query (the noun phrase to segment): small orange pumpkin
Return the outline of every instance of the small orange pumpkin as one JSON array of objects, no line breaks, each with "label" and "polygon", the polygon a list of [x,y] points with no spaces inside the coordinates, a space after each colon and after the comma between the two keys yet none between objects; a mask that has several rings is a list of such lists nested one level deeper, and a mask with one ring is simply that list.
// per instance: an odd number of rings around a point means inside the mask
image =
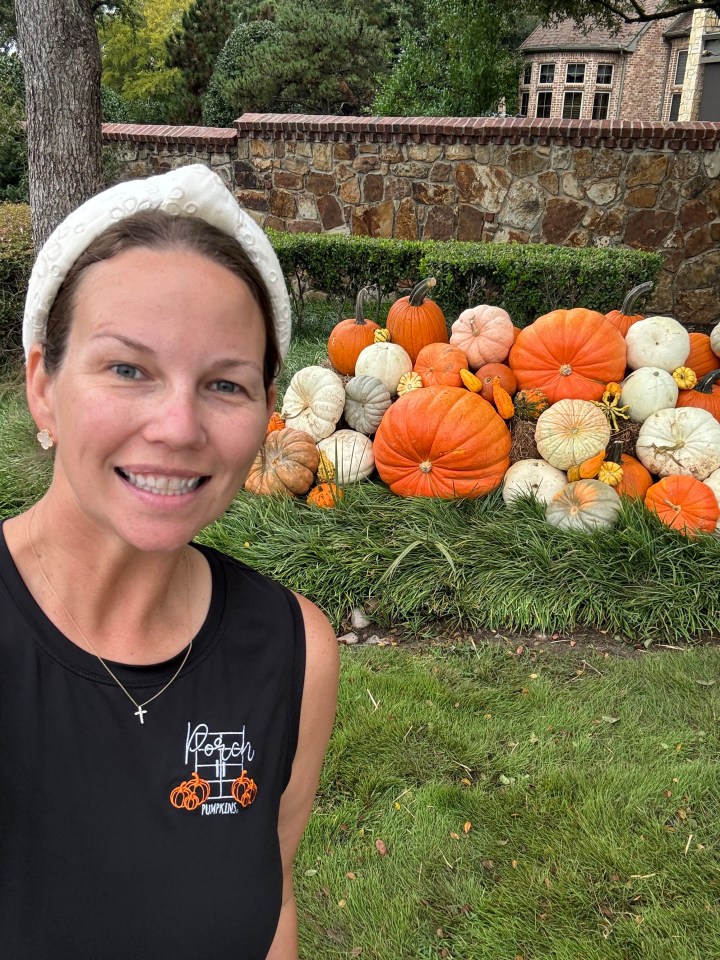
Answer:
[{"label": "small orange pumpkin", "polygon": [[605,315],[607,320],[620,331],[624,337],[632,325],[644,317],[640,314],[630,314],[634,304],[643,294],[649,292],[653,286],[653,281],[648,281],[638,285],[630,290],[627,294],[623,302],[621,310],[613,310]]},{"label": "small orange pumpkin", "polygon": [[282,415],[277,412],[273,412],[268,422],[266,434],[268,434],[285,428],[285,421]]},{"label": "small orange pumpkin", "polygon": [[476,376],[483,382],[483,388],[480,394],[488,401],[492,402],[492,385],[494,377],[499,377],[501,385],[508,393],[512,397],[517,390],[517,380],[514,373],[507,364],[501,363],[489,363],[482,365],[476,372]]},{"label": "small orange pumpkin", "polygon": [[429,343],[447,343],[449,339],[445,317],[439,306],[433,301],[426,298],[428,293],[436,284],[436,279],[431,277],[419,282],[412,290],[409,296],[402,297],[391,306],[387,316],[386,327],[390,334],[393,342],[404,348],[414,364],[421,349]]},{"label": "small orange pumpkin", "polygon": [[243,808],[249,806],[254,800],[257,794],[257,786],[254,780],[248,776],[247,771],[243,769],[241,776],[235,779],[232,784],[230,790],[232,796],[239,804]]},{"label": "small orange pumpkin", "polygon": [[342,488],[331,482],[322,482],[313,487],[308,494],[306,499],[308,503],[322,509],[330,509],[334,508],[343,496]]},{"label": "small orange pumpkin", "polygon": [[689,475],[678,474],[664,477],[650,487],[645,497],[645,506],[656,513],[662,522],[688,536],[692,536],[699,531],[713,532],[720,517],[720,508],[716,496],[708,485]]},{"label": "small orange pumpkin", "polygon": [[619,482],[615,485],[615,489],[618,494],[634,499],[639,499],[644,501],[645,495],[654,482],[653,477],[644,465],[634,457],[622,452],[622,441],[615,441],[609,445],[607,453],[607,462],[612,462],[622,467],[622,476]]},{"label": "small orange pumpkin", "polygon": [[531,421],[537,420],[542,413],[550,406],[549,400],[544,392],[538,388],[532,387],[518,391],[514,397],[514,403],[516,415],[520,420]]},{"label": "small orange pumpkin", "polygon": [[192,811],[202,805],[209,797],[211,790],[209,782],[199,777],[198,772],[193,772],[191,779],[183,782],[172,790],[170,794],[170,802],[175,808]]},{"label": "small orange pumpkin", "polygon": [[690,346],[690,352],[683,365],[692,369],[699,379],[720,367],[720,358],[712,351],[710,343],[710,335],[698,332],[689,333]]},{"label": "small orange pumpkin", "polygon": [[414,370],[421,378],[423,386],[450,386],[459,387],[463,385],[461,371],[467,367],[467,359],[464,352],[448,343],[433,343],[425,346],[419,351],[414,366]]},{"label": "small orange pumpkin", "polygon": [[598,453],[582,462],[579,466],[578,470],[580,479],[590,479],[596,477],[600,468],[606,457],[606,450],[602,449]]},{"label": "small orange pumpkin", "polygon": [[699,380],[694,388],[687,390],[680,390],[675,407],[696,407],[709,411],[720,423],[720,368],[707,374]]},{"label": "small orange pumpkin", "polygon": [[330,361],[335,369],[340,373],[346,375],[354,375],[356,362],[361,351],[367,346],[374,342],[375,332],[381,329],[376,322],[366,320],[364,316],[364,304],[369,294],[368,288],[363,288],[357,293],[355,312],[355,316],[341,321],[335,325],[329,336],[327,350]]}]

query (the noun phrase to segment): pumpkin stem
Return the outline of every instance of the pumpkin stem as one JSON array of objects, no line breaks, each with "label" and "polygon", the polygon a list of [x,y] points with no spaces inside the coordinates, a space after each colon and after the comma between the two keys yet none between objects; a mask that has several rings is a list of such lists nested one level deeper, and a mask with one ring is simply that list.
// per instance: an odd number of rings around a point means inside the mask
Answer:
[{"label": "pumpkin stem", "polygon": [[364,316],[364,305],[368,298],[369,292],[370,292],[368,287],[363,287],[358,292],[355,305],[355,325],[365,325],[367,322]]},{"label": "pumpkin stem", "polygon": [[420,463],[419,466],[420,471],[427,474],[431,472],[432,468],[432,463],[426,460]]},{"label": "pumpkin stem", "polygon": [[573,373],[572,368],[569,364],[563,364],[559,369],[559,374],[563,376],[569,376]]},{"label": "pumpkin stem", "polygon": [[706,394],[712,394],[713,390],[713,385],[720,380],[720,369],[718,369],[710,372],[701,378],[693,389],[696,391]]},{"label": "pumpkin stem", "polygon": [[622,305],[621,312],[624,316],[629,316],[636,300],[641,296],[651,290],[654,284],[653,281],[647,281],[636,286],[629,291],[626,295]]},{"label": "pumpkin stem", "polygon": [[425,299],[429,290],[436,286],[437,281],[433,276],[419,282],[412,290],[409,297],[409,305],[415,307],[421,306]]},{"label": "pumpkin stem", "polygon": [[619,440],[615,440],[609,444],[606,453],[605,460],[621,465],[622,465],[623,442]]}]

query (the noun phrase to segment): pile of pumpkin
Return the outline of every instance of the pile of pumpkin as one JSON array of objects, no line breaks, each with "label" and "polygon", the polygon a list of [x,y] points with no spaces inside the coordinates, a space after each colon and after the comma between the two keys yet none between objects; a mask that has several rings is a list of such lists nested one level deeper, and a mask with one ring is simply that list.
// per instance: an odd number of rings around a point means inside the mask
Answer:
[{"label": "pile of pumpkin", "polygon": [[[621,308],[606,315],[586,308],[554,310],[519,330],[504,309],[484,304],[464,311],[449,329],[440,307],[427,296],[436,281],[429,277],[391,306],[384,327],[364,317],[365,289],[358,294],[355,316],[337,323],[328,340],[329,366],[309,366],[295,373],[245,485],[251,492],[302,495],[317,506],[332,507],[342,496],[343,487],[377,473],[396,495],[450,498],[479,497],[502,485],[505,502],[530,493],[545,505],[547,522],[565,529],[592,530],[613,525],[620,512],[620,496],[639,498],[667,524],[689,535],[699,530],[720,533],[720,324],[710,334],[690,333],[672,317],[632,315],[633,302],[652,285],[643,284],[630,292]],[[511,461],[511,424],[534,423],[534,441],[539,457]],[[627,420],[640,425],[634,450],[628,453],[614,437]]]}]

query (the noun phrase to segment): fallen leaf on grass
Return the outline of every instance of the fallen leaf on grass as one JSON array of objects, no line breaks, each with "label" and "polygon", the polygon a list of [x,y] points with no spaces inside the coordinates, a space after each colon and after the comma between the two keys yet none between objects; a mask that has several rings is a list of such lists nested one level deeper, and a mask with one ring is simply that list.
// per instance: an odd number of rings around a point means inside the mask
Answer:
[{"label": "fallen leaf on grass", "polygon": [[349,879],[353,880],[357,879],[356,875],[354,872],[350,871],[346,873],[346,877]]},{"label": "fallen leaf on grass", "polygon": [[356,957],[361,955],[363,951],[362,947],[358,946],[353,948],[350,953],[351,958],[352,957]]},{"label": "fallen leaf on grass", "polygon": [[708,680],[696,679],[696,681],[695,681],[698,685],[705,686],[712,686],[716,684],[716,680]]},{"label": "fallen leaf on grass", "polygon": [[382,839],[377,839],[375,842],[375,846],[377,851],[380,856],[386,856],[388,853],[387,847]]},{"label": "fallen leaf on grass", "polygon": [[450,833],[450,837],[455,840],[459,840],[460,838],[459,834],[455,832],[451,831]]},{"label": "fallen leaf on grass", "polygon": [[463,830],[466,834],[470,832],[472,825],[470,821],[466,821],[463,826]]}]

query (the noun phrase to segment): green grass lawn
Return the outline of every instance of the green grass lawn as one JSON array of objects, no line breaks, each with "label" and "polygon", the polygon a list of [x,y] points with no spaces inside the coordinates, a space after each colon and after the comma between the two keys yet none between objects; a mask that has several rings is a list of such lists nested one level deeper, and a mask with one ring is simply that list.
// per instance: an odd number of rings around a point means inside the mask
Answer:
[{"label": "green grass lawn", "polygon": [[558,653],[551,643],[531,648],[500,644],[344,649],[340,706],[316,809],[300,851],[296,873],[303,958],[373,957],[382,960],[446,957],[458,960],[711,960],[720,956],[720,648],[621,657],[577,649]]}]

